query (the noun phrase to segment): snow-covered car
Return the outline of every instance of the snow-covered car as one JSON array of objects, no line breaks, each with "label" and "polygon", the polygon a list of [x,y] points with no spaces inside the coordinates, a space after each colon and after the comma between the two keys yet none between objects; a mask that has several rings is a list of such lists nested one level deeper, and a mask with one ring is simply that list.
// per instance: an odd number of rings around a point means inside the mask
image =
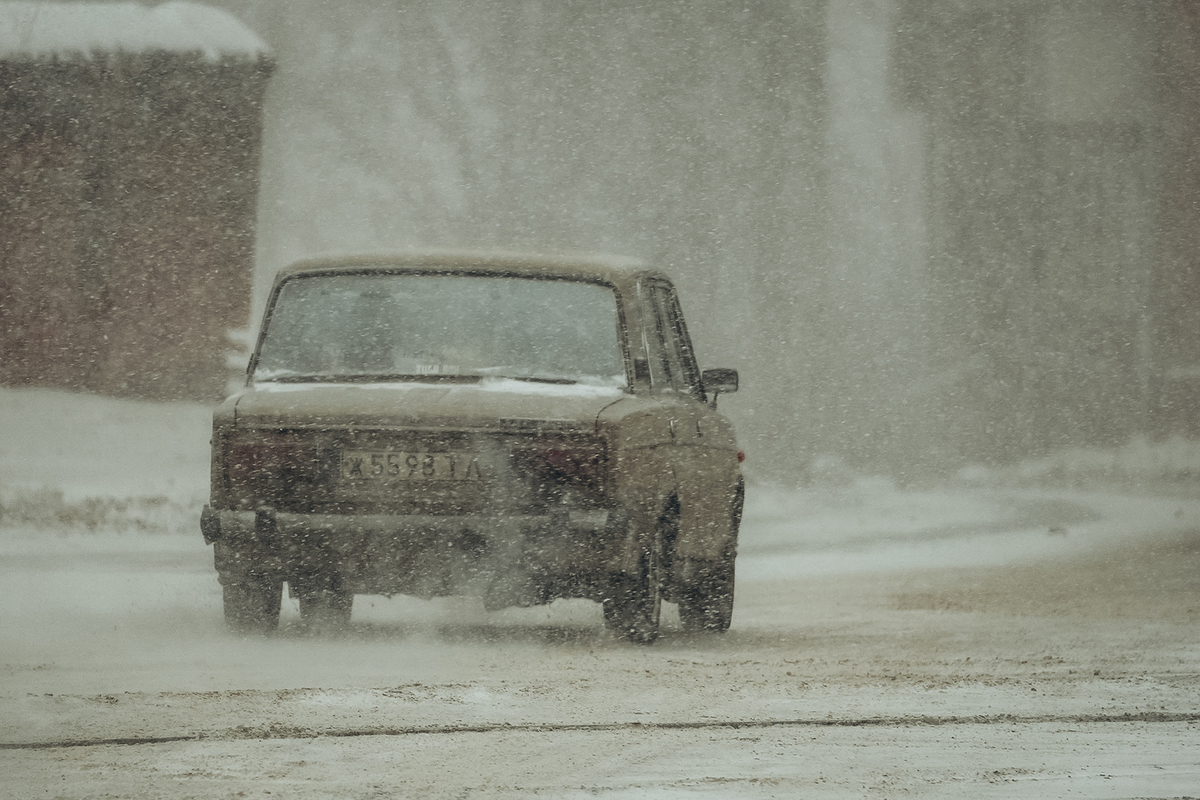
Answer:
[{"label": "snow-covered car", "polygon": [[227,624],[237,632],[270,631],[278,625],[283,583],[299,601],[302,621],[322,629],[346,625],[355,594],[474,595],[490,609],[548,603],[557,598],[589,598],[602,604],[606,625],[621,638],[646,644],[657,639],[662,601],[677,602],[684,630],[724,632],[732,619],[737,533],[743,501],[742,459],[730,422],[715,409],[717,395],[737,390],[735,369],[699,370],[674,287],[662,272],[603,259],[553,259],[507,255],[437,254],[303,262],[283,271],[274,282],[244,388],[214,412],[210,503],[201,514],[202,533],[213,546]]}]

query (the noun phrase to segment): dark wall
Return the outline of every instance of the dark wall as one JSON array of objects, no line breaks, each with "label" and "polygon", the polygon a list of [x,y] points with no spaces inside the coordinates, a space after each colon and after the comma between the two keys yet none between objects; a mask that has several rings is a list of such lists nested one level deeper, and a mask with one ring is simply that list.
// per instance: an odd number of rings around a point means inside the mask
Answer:
[{"label": "dark wall", "polygon": [[1160,270],[1154,285],[1157,355],[1162,368],[1156,426],[1161,433],[1200,436],[1200,4],[1178,0],[1167,4],[1159,54],[1161,104],[1163,109],[1164,179],[1160,228],[1163,234]]},{"label": "dark wall", "polygon": [[0,62],[0,273],[0,382],[10,385],[41,385],[157,399],[210,399],[220,396],[226,385],[226,330],[245,327],[249,314],[261,131],[261,101],[271,65],[243,60],[212,62],[186,55],[164,54],[96,56],[86,61],[31,60]]},{"label": "dark wall", "polygon": [[925,200],[930,226],[928,272],[931,301],[931,337],[940,344],[930,368],[940,379],[930,407],[944,420],[945,452],[951,458],[1019,458],[1066,445],[1117,445],[1139,434],[1166,435],[1178,429],[1190,412],[1169,408],[1164,377],[1182,362],[1200,366],[1196,345],[1195,223],[1197,71],[1195,5],[1186,3],[1070,2],[932,2],[903,2],[895,43],[895,89],[908,105],[922,112],[927,125]]}]

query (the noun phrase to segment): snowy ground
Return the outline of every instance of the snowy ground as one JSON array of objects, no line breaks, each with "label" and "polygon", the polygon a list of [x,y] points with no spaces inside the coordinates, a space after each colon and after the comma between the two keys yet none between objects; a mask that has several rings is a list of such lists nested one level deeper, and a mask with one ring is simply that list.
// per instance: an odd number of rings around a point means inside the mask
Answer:
[{"label": "snowy ground", "polygon": [[340,641],[305,638],[289,600],[280,634],[269,640],[232,639],[222,630],[219,589],[195,521],[206,493],[209,409],[195,405],[137,403],[38,391],[0,390],[0,797],[680,797],[1200,797],[1200,471],[1193,442],[1059,455],[1002,475],[974,469],[948,489],[899,491],[883,480],[842,480],[799,493],[752,487],[743,534],[734,629],[719,639],[686,637],[672,626],[651,649],[620,644],[603,633],[598,607],[582,601],[489,614],[470,601],[358,598],[352,634]]}]

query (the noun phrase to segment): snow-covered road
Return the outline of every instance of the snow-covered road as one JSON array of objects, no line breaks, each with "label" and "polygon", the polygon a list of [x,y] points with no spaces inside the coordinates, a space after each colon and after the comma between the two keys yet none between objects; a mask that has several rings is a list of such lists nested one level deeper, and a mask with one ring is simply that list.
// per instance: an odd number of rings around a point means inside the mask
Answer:
[{"label": "snow-covered road", "polygon": [[1020,490],[993,486],[903,492],[879,480],[850,481],[804,492],[752,490],[743,534],[734,629],[723,638],[689,638],[671,627],[653,648],[629,647],[605,635],[597,606],[579,601],[488,614],[470,600],[357,599],[352,634],[341,640],[305,638],[289,600],[280,634],[269,640],[238,640],[222,631],[219,588],[194,522],[207,480],[207,409],[200,406],[142,404],[37,391],[0,390],[0,797],[666,797],[704,795],[715,797],[1177,797],[1200,791],[1200,503],[1186,493]]}]

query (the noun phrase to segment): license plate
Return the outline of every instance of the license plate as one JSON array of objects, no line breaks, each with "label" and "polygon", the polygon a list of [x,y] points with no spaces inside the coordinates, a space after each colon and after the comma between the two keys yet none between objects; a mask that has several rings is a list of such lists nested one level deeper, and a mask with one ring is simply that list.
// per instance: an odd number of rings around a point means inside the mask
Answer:
[{"label": "license plate", "polygon": [[346,481],[479,481],[482,477],[477,459],[470,454],[450,452],[354,451],[343,451],[341,458],[341,476]]}]

